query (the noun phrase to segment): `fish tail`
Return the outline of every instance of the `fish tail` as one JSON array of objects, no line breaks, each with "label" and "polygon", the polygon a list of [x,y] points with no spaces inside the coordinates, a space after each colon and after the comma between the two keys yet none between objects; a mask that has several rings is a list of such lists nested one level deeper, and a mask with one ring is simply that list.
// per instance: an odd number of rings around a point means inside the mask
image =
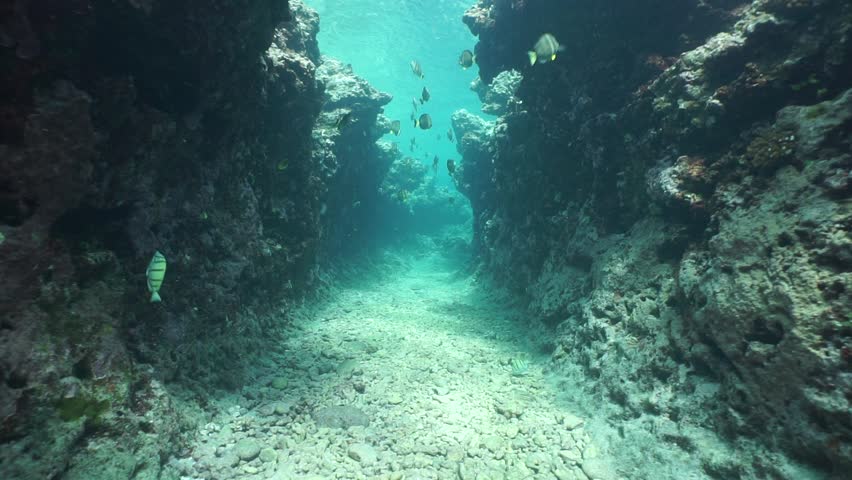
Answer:
[{"label": "fish tail", "polygon": [[416,118],[414,121],[414,125],[415,129],[417,126],[418,128],[419,122]]},{"label": "fish tail", "polygon": [[554,53],[551,57],[551,61],[554,61],[556,58],[556,54]]},{"label": "fish tail", "polygon": [[537,55],[535,51],[528,51],[528,56],[530,61],[530,65],[534,65],[535,64],[537,59]]},{"label": "fish tail", "polygon": [[159,292],[153,291],[150,300],[150,302],[154,303],[158,303],[161,302],[161,298],[158,293]]}]

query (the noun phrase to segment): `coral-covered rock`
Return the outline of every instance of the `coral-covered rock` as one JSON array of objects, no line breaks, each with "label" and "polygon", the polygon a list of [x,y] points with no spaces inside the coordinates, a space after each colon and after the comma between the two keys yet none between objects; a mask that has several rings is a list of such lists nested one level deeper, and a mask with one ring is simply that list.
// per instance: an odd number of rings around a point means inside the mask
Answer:
[{"label": "coral-covered rock", "polygon": [[510,70],[499,73],[486,88],[476,90],[483,104],[482,108],[483,112],[493,115],[502,115],[507,113],[511,103],[515,100],[515,93],[522,80],[522,75],[517,70]]},{"label": "coral-covered rock", "polygon": [[395,145],[376,141],[389,130],[389,121],[383,114],[383,107],[392,100],[392,95],[377,90],[361,77],[355,74],[351,67],[333,58],[323,57],[318,73],[318,81],[324,88],[325,101],[323,109],[313,131],[313,163],[320,167],[328,186],[323,191],[324,252],[331,257],[353,249],[359,249],[370,242],[382,216],[375,213],[387,207],[387,199],[380,194],[380,186],[391,165],[401,155]]},{"label": "coral-covered rock", "polygon": [[486,220],[493,195],[493,169],[494,147],[492,143],[494,135],[494,123],[487,121],[463,109],[453,113],[451,119],[454,135],[457,140],[456,147],[462,158],[453,177],[456,187],[470,202],[474,217],[474,248],[479,250],[482,246],[481,235],[484,227],[480,223]]},{"label": "coral-covered rock", "polygon": [[[679,418],[715,429],[721,436],[754,439],[825,472],[845,471],[852,463],[848,374],[849,328],[837,319],[852,317],[846,280],[848,240],[838,233],[849,226],[849,170],[848,98],[852,7],[840,0],[731,2],[723,0],[586,2],[480,0],[464,18],[479,39],[476,51],[481,78],[476,91],[485,97],[485,86],[512,69],[524,73],[512,103],[494,128],[488,168],[475,173],[493,184],[475,189],[487,192],[475,224],[482,269],[529,300],[533,318],[556,329],[554,356],[565,374],[595,378],[592,392],[610,401],[602,405],[627,428],[642,428],[643,417]],[[739,471],[738,475],[791,477],[790,462],[753,445],[740,452],[751,459],[722,467],[709,456],[702,460],[706,472]],[[565,48],[553,62],[528,66],[526,52],[543,32],[552,33]],[[476,163],[487,147],[466,150],[461,163],[466,170]]]},{"label": "coral-covered rock", "polygon": [[[2,381],[0,385],[0,475],[4,478],[92,478],[108,467],[116,478],[158,474],[162,457],[178,446],[186,418],[164,383],[176,381],[189,388],[236,388],[242,383],[244,370],[262,343],[271,340],[270,322],[262,316],[303,292],[314,276],[321,230],[320,197],[326,181],[311,160],[311,132],[323,99],[315,81],[317,16],[300,2],[257,0],[237,2],[201,1],[37,2],[21,0],[10,10],[0,6],[0,186],[0,273],[4,277],[0,296]],[[159,304],[149,303],[144,270],[156,249],[165,255],[168,265]]]}]

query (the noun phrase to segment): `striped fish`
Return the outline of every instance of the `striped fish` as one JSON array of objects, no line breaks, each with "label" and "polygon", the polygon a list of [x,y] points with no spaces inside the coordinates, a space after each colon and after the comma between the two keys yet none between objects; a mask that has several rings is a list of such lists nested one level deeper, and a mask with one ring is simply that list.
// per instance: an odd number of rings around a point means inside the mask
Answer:
[{"label": "striped fish", "polygon": [[161,298],[158,293],[163,281],[166,269],[166,258],[158,251],[156,251],[148,266],[146,271],[147,283],[148,288],[151,293],[150,302],[161,302]]},{"label": "striped fish", "polygon": [[514,357],[509,360],[510,369],[513,376],[522,376],[527,373],[529,368],[529,364],[526,358],[522,357]]}]

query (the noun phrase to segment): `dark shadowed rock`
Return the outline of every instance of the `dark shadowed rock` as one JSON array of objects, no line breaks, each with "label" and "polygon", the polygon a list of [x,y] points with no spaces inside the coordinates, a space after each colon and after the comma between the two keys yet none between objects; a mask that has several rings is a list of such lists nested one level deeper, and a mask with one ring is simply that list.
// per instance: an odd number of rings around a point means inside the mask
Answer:
[{"label": "dark shadowed rock", "polygon": [[[842,0],[741,2],[721,0],[579,2],[479,0],[463,18],[479,39],[476,51],[481,78],[476,92],[487,99],[488,87],[513,69],[524,73],[509,109],[501,109],[492,140],[458,143],[464,154],[460,185],[478,212],[475,231],[482,268],[530,302],[532,317],[558,328],[554,360],[597,380],[592,389],[611,401],[600,406],[623,418],[651,413],[711,426],[724,436],[756,439],[828,473],[852,469],[852,406],[847,372],[852,344],[846,319],[852,317],[846,275],[850,265],[848,226],[852,220],[848,206],[850,157],[849,112],[852,54],[848,25],[852,7]],[[553,62],[529,66],[525,53],[543,32],[552,33],[565,48]],[[744,476],[779,475],[760,449],[748,449],[730,470]],[[673,391],[666,398],[649,402],[642,392]]]}]

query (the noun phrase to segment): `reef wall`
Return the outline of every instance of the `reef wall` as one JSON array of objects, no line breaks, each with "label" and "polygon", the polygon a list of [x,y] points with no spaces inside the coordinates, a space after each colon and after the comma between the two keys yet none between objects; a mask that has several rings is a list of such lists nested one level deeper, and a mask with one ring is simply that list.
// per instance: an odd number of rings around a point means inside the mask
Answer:
[{"label": "reef wall", "polygon": [[351,67],[333,58],[323,57],[318,73],[318,82],[324,86],[324,108],[313,131],[314,144],[313,163],[318,165],[327,181],[325,196],[327,203],[323,210],[324,214],[323,251],[329,261],[351,252],[358,251],[375,243],[376,222],[382,217],[376,213],[386,207],[379,192],[379,186],[399,153],[395,145],[376,141],[390,129],[389,122],[382,113],[383,107],[392,100],[392,96],[376,90],[363,78],[355,74]]},{"label": "reef wall", "polygon": [[[106,471],[113,478],[156,478],[163,458],[177,445],[189,419],[175,410],[176,397],[162,385],[169,380],[195,391],[239,388],[258,344],[270,340],[272,321],[268,314],[302,294],[316,277],[316,261],[322,233],[320,196],[328,187],[312,156],[312,130],[321,107],[322,92],[314,78],[319,55],[315,39],[319,18],[298,1],[274,0],[202,1],[68,1],[17,0],[0,7],[0,273],[0,381],[0,477],[13,478],[97,478]],[[144,270],[156,249],[165,254],[168,266],[159,304],[149,303]]]},{"label": "reef wall", "polygon": [[[852,166],[852,5],[840,0],[690,0],[675,2],[637,1],[480,0],[463,18],[479,39],[476,51],[482,84],[477,88],[486,102],[506,91],[507,71],[516,70],[524,77],[489,138],[462,147],[462,177],[487,178],[487,182],[464,181],[461,190],[473,202],[480,267],[501,284],[525,296],[535,317],[552,329],[554,339],[541,342],[551,351],[556,371],[582,377],[616,421],[666,433],[661,437],[703,457],[705,472],[717,478],[786,477],[775,456],[748,449],[740,458],[715,459],[690,438],[690,425],[710,428],[735,441],[754,439],[769,450],[782,451],[820,471],[838,473],[852,469],[852,310],[849,291],[852,256],[849,171]],[[554,62],[529,66],[527,52],[544,32],[552,33],[565,48]]]}]

